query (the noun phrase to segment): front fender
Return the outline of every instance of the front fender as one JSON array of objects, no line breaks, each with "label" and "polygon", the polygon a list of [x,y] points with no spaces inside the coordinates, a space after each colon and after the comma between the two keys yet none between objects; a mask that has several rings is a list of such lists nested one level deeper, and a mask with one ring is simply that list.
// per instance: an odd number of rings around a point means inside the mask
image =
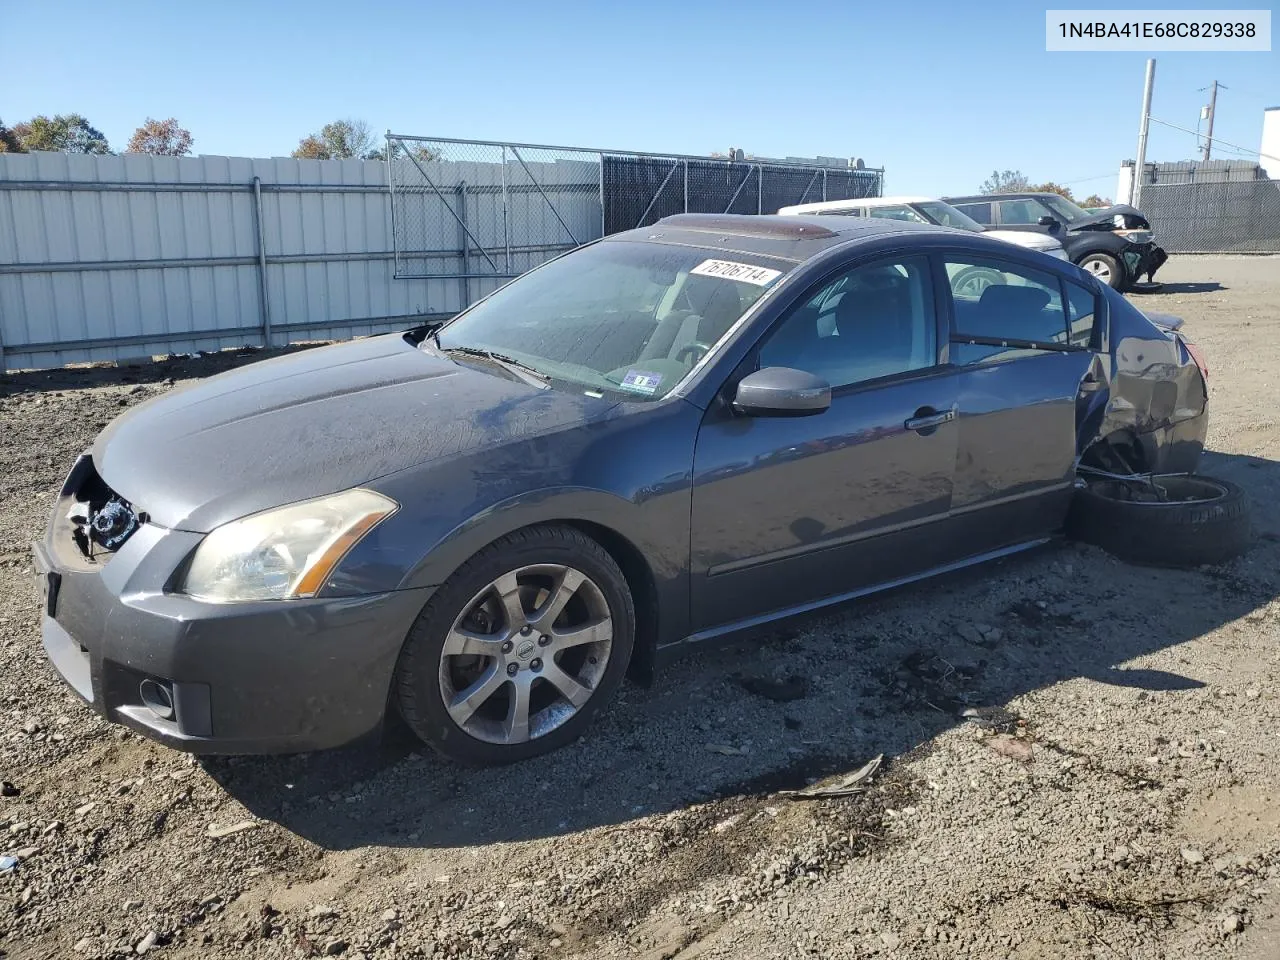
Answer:
[{"label": "front fender", "polygon": [[[689,614],[689,522],[691,505],[693,448],[702,411],[682,399],[601,423],[580,425],[559,434],[500,445],[462,457],[431,463],[369,484],[401,505],[400,510],[377,526],[343,559],[321,595],[338,596],[439,586],[482,548],[516,530],[539,523],[573,522],[591,533],[594,526],[606,549],[620,550],[644,565],[646,579],[662,609],[660,635],[685,630]],[[625,571],[635,566],[616,556]]]},{"label": "front fender", "polygon": [[411,589],[442,584],[469,559],[489,544],[516,530],[539,524],[557,522],[586,523],[606,528],[630,543],[645,557],[655,580],[679,577],[687,566],[687,558],[670,555],[672,531],[651,528],[645,523],[642,510],[635,504],[609,492],[582,487],[560,487],[528,492],[496,503],[468,518],[447,532],[429,547],[420,561],[407,571],[397,589]]}]

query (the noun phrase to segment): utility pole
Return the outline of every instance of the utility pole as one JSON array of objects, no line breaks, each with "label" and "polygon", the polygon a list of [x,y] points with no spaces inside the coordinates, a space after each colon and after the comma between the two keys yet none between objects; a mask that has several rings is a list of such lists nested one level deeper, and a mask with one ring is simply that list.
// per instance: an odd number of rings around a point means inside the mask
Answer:
[{"label": "utility pole", "polygon": [[1149,126],[1150,111],[1154,80],[1156,60],[1152,58],[1147,61],[1140,125],[1131,200],[1131,206],[1138,207],[1140,203],[1142,186],[1145,175],[1145,160]]},{"label": "utility pole", "polygon": [[1203,150],[1202,161],[1206,162],[1210,160],[1212,139],[1214,124],[1217,92],[1220,86],[1225,89],[1225,85],[1220,85],[1215,79],[1210,88],[1200,88],[1201,90],[1210,89],[1211,93],[1208,109],[1208,125]]}]

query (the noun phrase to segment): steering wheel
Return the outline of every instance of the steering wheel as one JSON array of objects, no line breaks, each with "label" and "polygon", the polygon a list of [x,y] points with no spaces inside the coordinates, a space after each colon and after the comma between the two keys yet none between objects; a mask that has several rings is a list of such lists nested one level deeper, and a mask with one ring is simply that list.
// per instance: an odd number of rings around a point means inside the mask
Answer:
[{"label": "steering wheel", "polygon": [[693,342],[681,347],[674,359],[678,362],[684,362],[686,355],[696,354],[692,362],[695,363],[703,357],[710,349],[710,345],[702,342]]}]

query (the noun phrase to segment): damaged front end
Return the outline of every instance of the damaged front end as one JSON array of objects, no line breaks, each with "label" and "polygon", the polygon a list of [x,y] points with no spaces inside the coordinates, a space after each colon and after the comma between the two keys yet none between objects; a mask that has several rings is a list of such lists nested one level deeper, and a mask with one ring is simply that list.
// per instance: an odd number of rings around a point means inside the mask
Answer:
[{"label": "damaged front end", "polygon": [[1143,276],[1153,279],[1155,273],[1168,259],[1168,253],[1155,242],[1150,223],[1142,212],[1131,206],[1122,204],[1112,206],[1089,217],[1071,222],[1070,229],[1074,232],[1089,231],[1113,233],[1125,239],[1127,244],[1120,256],[1130,277],[1137,280]]},{"label": "damaged front end", "polygon": [[145,513],[140,513],[126,500],[107,486],[95,468],[91,456],[84,454],[76,462],[65,483],[59,503],[66,506],[65,511],[54,517],[54,528],[69,537],[85,560],[94,561],[102,554],[111,554],[120,549],[148,518]]},{"label": "damaged front end", "polygon": [[1207,427],[1207,374],[1198,351],[1180,331],[1181,320],[1171,317],[1147,317],[1113,291],[1107,290],[1109,342],[1095,355],[1091,369],[1083,381],[1077,403],[1077,463],[1081,472],[1102,472],[1121,476],[1194,473],[1203,450]]}]

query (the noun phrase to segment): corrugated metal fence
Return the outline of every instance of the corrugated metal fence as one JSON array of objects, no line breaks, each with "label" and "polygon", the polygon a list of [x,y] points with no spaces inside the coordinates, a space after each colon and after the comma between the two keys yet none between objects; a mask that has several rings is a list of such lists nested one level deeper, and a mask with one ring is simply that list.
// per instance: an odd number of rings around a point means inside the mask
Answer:
[{"label": "corrugated metal fence", "polygon": [[[393,250],[385,164],[377,161],[157,157],[134,155],[100,157],[52,153],[0,154],[0,370],[270,343],[337,338],[401,328],[420,316],[450,316],[465,306],[457,283],[441,280],[393,280]],[[473,281],[473,299],[502,281]]]},{"label": "corrugated metal fence", "polygon": [[[830,168],[793,161],[730,161],[388,135],[391,161],[91,156],[54,153],[0,154],[0,371],[250,345],[271,345],[389,331],[426,319],[448,318],[514,276],[574,246],[681,209],[772,213],[780,203],[820,197],[879,195],[883,171]],[[636,165],[647,170],[655,183],[633,183]],[[680,169],[680,191],[668,187]]]}]

